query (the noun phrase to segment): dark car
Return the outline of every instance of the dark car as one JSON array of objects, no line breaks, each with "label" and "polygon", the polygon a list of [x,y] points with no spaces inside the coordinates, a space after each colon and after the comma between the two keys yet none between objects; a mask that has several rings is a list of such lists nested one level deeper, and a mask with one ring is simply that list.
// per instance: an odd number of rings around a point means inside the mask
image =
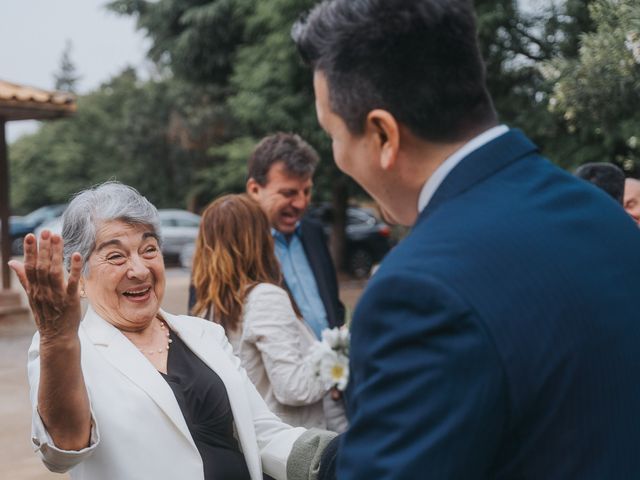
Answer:
[{"label": "dark car", "polygon": [[[389,226],[378,219],[370,209],[355,207],[347,207],[345,232],[346,236],[346,268],[354,276],[358,278],[365,278],[369,275],[373,266],[380,262],[393,245],[391,237],[391,230]],[[323,224],[326,233],[329,237],[331,231],[333,215],[330,206],[325,204],[310,208],[307,215]]]},{"label": "dark car", "polygon": [[23,241],[25,236],[29,233],[33,233],[36,228],[45,222],[55,218],[61,216],[68,204],[55,204],[41,207],[24,216],[12,216],[9,220],[9,231],[11,242],[11,250],[14,255],[21,255],[23,252]]}]

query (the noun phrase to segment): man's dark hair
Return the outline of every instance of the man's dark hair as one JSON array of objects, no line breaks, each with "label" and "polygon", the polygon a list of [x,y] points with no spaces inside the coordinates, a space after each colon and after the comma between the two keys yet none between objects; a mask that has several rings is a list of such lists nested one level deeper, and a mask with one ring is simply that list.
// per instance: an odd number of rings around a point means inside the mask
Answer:
[{"label": "man's dark hair", "polygon": [[253,151],[248,163],[248,178],[252,178],[263,187],[267,184],[268,173],[274,163],[283,162],[287,173],[293,176],[304,178],[312,176],[319,161],[319,157],[316,151],[297,134],[279,132],[262,139]]},{"label": "man's dark hair", "polygon": [[617,201],[621,204],[623,204],[625,182],[625,174],[620,168],[613,164],[601,162],[603,163],[588,163],[581,166],[575,171],[575,176],[587,180],[606,192]]},{"label": "man's dark hair", "polygon": [[482,127],[495,123],[496,115],[485,81],[485,69],[478,46],[474,11],[471,0],[325,0],[297,22],[292,29],[292,36],[304,60],[316,70],[323,73],[328,83],[330,104],[333,111],[343,119],[352,134],[362,135],[367,114],[377,108],[386,110],[416,135],[427,140],[445,142],[462,140]]}]

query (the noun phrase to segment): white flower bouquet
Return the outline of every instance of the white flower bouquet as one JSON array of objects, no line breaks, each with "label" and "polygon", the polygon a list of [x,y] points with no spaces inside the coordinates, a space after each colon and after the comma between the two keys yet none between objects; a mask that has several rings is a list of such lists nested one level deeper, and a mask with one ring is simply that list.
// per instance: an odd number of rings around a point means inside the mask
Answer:
[{"label": "white flower bouquet", "polygon": [[322,332],[322,341],[316,342],[312,349],[310,357],[313,370],[317,376],[319,376],[327,389],[336,388],[341,391],[344,391],[348,383],[349,377],[349,343],[350,339],[349,330],[344,327],[341,328],[335,327],[331,329],[324,329]]}]

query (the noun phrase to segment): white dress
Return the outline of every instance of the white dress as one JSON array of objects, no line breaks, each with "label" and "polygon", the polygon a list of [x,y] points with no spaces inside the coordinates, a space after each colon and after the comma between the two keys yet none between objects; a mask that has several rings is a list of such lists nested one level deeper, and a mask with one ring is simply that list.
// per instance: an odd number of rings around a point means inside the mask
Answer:
[{"label": "white dress", "polygon": [[254,287],[250,292],[245,302],[241,329],[236,332],[228,332],[229,340],[243,367],[270,409],[286,423],[295,426],[326,428],[326,424],[322,401],[326,391],[319,377],[315,376],[309,363],[306,358],[311,347],[316,340],[314,335],[308,326],[295,315],[289,296],[285,290],[272,284],[263,283]]}]

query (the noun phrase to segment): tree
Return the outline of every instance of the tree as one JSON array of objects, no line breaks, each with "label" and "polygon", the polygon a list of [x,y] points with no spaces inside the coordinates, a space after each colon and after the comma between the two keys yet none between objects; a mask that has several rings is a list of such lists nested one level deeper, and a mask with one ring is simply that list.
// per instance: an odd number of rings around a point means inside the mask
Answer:
[{"label": "tree", "polygon": [[[67,202],[70,195],[91,185],[111,179],[116,179],[136,187],[158,207],[186,205],[195,165],[205,163],[202,157],[206,155],[193,146],[199,141],[199,133],[182,120],[190,104],[184,100],[188,93],[181,86],[166,80],[140,82],[133,69],[127,69],[96,90],[78,98],[78,111],[74,117],[45,124],[37,133],[20,139],[13,145],[11,158],[13,175],[12,202],[18,209],[29,210],[47,203]],[[44,175],[33,175],[34,171],[44,172]]]},{"label": "tree", "polygon": [[596,0],[589,10],[596,31],[582,35],[577,59],[558,58],[545,64],[544,68],[548,78],[555,82],[550,104],[552,109],[562,115],[568,129],[583,140],[592,150],[593,160],[614,162],[628,171],[637,171],[640,166],[640,95],[640,5],[634,0]]},{"label": "tree", "polygon": [[71,60],[72,42],[67,39],[61,58],[58,72],[54,74],[54,79],[55,81],[54,88],[59,91],[63,91],[71,93],[76,93],[76,89],[77,83],[81,77],[77,73],[75,65]]},{"label": "tree", "polygon": [[553,58],[575,58],[579,47],[580,35],[593,29],[593,23],[586,13],[593,0],[567,0],[557,5],[551,2],[546,5],[538,4],[538,9],[523,11],[516,0],[476,0],[479,29],[479,35],[483,56],[487,63],[487,82],[502,122],[523,129],[543,150],[546,155],[561,166],[571,168],[592,158],[592,144],[568,129],[561,115],[549,108],[554,82],[544,75],[540,67]]},{"label": "tree", "polygon": [[108,4],[108,8],[118,13],[137,17],[137,28],[145,31],[152,41],[148,56],[160,66],[168,68],[176,76],[195,83],[225,86],[233,68],[234,52],[243,40],[246,19],[257,0],[115,0]]},{"label": "tree", "polygon": [[316,2],[312,0],[261,0],[254,8],[247,21],[243,45],[238,48],[230,83],[233,92],[228,102],[232,113],[242,127],[246,137],[254,139],[254,143],[261,137],[275,131],[290,131],[298,133],[317,149],[322,159],[317,173],[314,178],[316,200],[332,200],[334,213],[331,246],[332,254],[339,268],[345,268],[345,242],[346,208],[350,196],[363,196],[362,190],[352,181],[338,170],[333,161],[330,143],[326,135],[320,128],[316,119],[314,95],[311,78],[313,74],[301,61],[290,36],[291,27],[302,12],[309,10]]}]

